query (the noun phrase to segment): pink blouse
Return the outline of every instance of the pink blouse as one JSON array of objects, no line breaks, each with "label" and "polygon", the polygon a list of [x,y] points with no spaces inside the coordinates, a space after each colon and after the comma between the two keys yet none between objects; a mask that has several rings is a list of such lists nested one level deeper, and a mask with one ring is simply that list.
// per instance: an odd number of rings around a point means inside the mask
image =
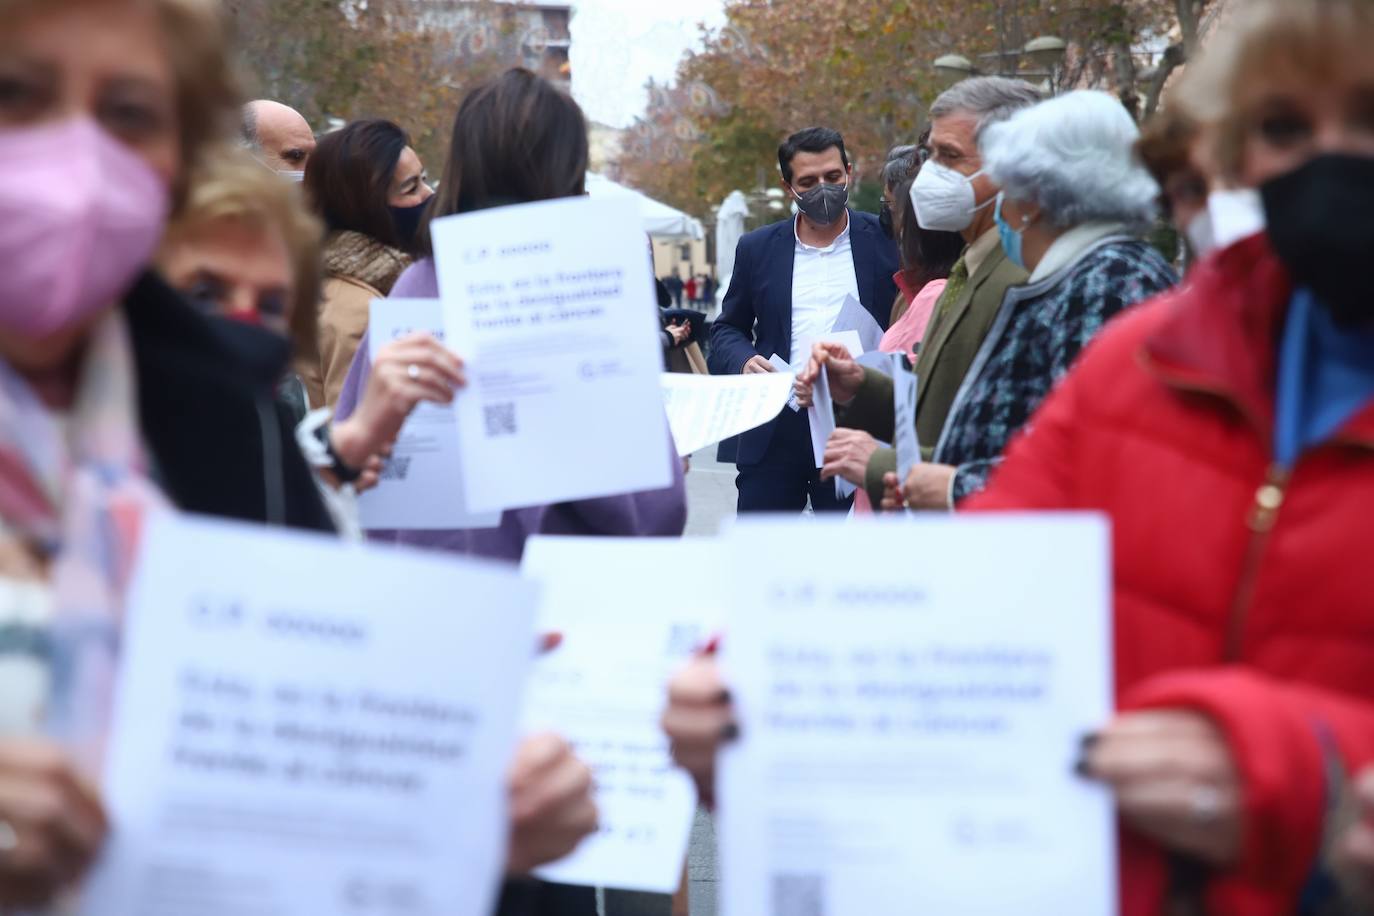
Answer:
[{"label": "pink blouse", "polygon": [[914,346],[922,340],[937,302],[946,286],[947,281],[943,279],[933,280],[926,284],[915,296],[911,296],[905,286],[902,273],[898,272],[894,278],[902,292],[908,295],[911,304],[901,318],[885,333],[880,342],[880,350],[887,353],[902,352],[910,354]]}]

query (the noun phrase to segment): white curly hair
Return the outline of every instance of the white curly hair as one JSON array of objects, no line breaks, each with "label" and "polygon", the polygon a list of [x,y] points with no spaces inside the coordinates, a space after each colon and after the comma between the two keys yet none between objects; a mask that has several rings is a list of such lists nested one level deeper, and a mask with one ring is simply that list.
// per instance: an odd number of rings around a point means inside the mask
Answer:
[{"label": "white curly hair", "polygon": [[979,139],[984,169],[1009,199],[1038,204],[1048,224],[1063,229],[1094,221],[1120,222],[1140,228],[1155,219],[1160,188],[1133,153],[1140,130],[1118,99],[1104,92],[1084,90],[1071,92],[1017,112],[1007,120],[989,125]]}]

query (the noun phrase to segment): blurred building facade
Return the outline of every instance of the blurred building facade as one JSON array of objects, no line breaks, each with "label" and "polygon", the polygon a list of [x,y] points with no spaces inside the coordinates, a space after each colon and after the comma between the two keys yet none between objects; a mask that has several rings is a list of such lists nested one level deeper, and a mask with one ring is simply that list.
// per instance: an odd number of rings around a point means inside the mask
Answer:
[{"label": "blurred building facade", "polygon": [[496,48],[504,48],[524,66],[553,82],[565,91],[572,92],[572,71],[570,59],[572,7],[568,4],[528,2],[513,0],[412,0],[418,20],[427,28],[447,31],[453,34],[456,52],[484,55]]}]

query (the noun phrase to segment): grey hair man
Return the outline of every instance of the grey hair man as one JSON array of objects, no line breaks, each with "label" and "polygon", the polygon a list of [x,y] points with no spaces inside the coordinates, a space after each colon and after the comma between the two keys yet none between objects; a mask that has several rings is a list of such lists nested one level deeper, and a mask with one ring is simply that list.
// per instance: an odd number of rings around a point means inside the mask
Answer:
[{"label": "grey hair man", "polygon": [[[1000,77],[980,77],[962,81],[941,94],[932,106],[928,161],[922,163],[910,193],[921,228],[961,233],[968,246],[954,267],[923,336],[915,368],[919,380],[916,413],[917,438],[928,461],[960,387],[991,326],[1008,288],[1026,281],[1028,272],[1010,261],[1002,250],[994,216],[994,206],[999,189],[983,169],[977,140],[983,129],[1041,101],[1040,91],[1024,81]],[[833,397],[842,405],[838,418],[840,425],[868,432],[876,440],[893,441],[892,380],[868,369],[858,390],[845,382],[847,373],[838,365],[829,374]],[[855,454],[826,454],[826,463],[841,468],[840,475],[864,485],[874,506],[882,503],[885,475],[896,472],[896,453],[862,437],[849,436],[843,444]],[[834,358],[818,351],[812,365]]]},{"label": "grey hair man", "polygon": [[275,171],[299,181],[316,144],[315,138],[306,119],[296,110],[276,101],[258,100],[249,103],[243,107],[241,132],[244,143],[266,164]]}]

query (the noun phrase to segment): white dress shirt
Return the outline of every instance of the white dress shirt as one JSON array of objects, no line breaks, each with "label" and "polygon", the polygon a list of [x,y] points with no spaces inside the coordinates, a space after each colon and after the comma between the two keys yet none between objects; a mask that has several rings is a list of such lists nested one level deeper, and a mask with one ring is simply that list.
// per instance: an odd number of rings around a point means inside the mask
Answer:
[{"label": "white dress shirt", "polygon": [[796,230],[797,216],[794,220],[795,251],[792,292],[792,325],[790,362],[795,367],[809,356],[811,341],[830,333],[847,297],[859,298],[851,241],[849,220],[838,237],[828,246],[820,248],[804,244]]}]

